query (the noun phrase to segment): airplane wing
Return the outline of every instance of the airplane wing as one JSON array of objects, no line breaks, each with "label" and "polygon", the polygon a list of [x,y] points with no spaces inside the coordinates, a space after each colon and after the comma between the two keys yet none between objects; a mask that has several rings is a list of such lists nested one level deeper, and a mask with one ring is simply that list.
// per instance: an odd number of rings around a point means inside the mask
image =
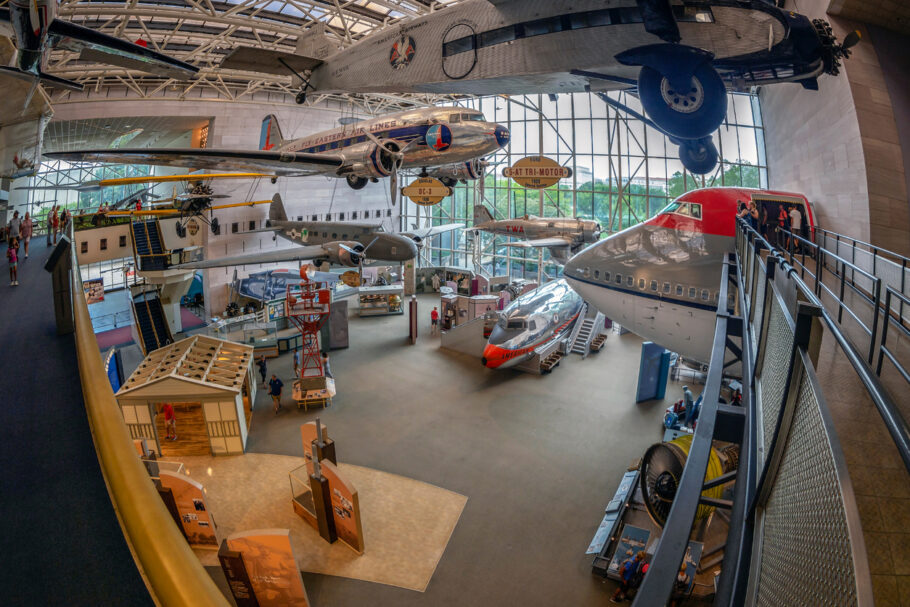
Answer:
[{"label": "airplane wing", "polygon": [[[214,179],[250,179],[271,176],[264,173],[196,173],[198,174],[175,175],[153,175],[133,177],[117,178],[51,186],[16,186],[15,190],[55,190],[72,189],[80,191],[96,191],[104,187],[128,185],[147,183],[161,183],[181,181],[202,181]],[[139,197],[139,193],[130,195],[129,199]]]},{"label": "airplane wing", "polygon": [[327,257],[327,251],[320,245],[310,245],[306,246],[299,246],[273,251],[237,256],[217,258],[171,266],[172,269],[202,269],[235,266],[268,263],[277,263],[293,261],[304,261]]},{"label": "airplane wing", "polygon": [[323,63],[321,60],[296,54],[260,48],[240,46],[234,49],[221,61],[220,68],[249,72],[265,73],[286,76],[292,76],[294,72],[301,73],[305,71],[314,69]]},{"label": "airplane wing", "polygon": [[410,237],[414,239],[424,240],[433,236],[465,227],[465,224],[457,223],[452,223],[409,231],[401,232],[402,235]]},{"label": "airplane wing", "polygon": [[571,246],[572,241],[566,238],[554,237],[542,238],[533,240],[519,241],[504,243],[504,246],[523,248],[548,247],[554,247]]},{"label": "airplane wing", "polygon": [[[197,148],[140,148],[130,149],[120,148],[47,153],[46,157],[74,162],[94,162],[132,164],[143,164],[229,171],[261,171],[277,176],[303,176],[334,173],[343,165],[344,157],[336,154],[320,154],[256,150],[225,150]],[[195,179],[206,178],[197,175]]]},{"label": "airplane wing", "polygon": [[53,47],[65,50],[79,52],[81,60],[100,62],[145,72],[169,78],[187,80],[199,71],[197,67],[133,43],[60,19],[54,19],[50,24],[48,32]]},{"label": "airplane wing", "polygon": [[[27,107],[25,102],[31,90],[32,83],[4,74],[0,74],[0,136],[0,178],[8,178],[12,179],[36,173],[40,164],[41,150],[45,128],[53,113],[52,109],[43,88],[39,86],[32,96]],[[10,39],[0,37],[0,65],[8,65],[16,51]],[[8,17],[8,9],[4,9]]]}]

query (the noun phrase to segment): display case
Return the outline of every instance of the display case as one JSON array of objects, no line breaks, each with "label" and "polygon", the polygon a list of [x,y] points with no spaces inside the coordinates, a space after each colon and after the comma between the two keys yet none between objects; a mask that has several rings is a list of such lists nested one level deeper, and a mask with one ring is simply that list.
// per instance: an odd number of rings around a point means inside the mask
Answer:
[{"label": "display case", "polygon": [[314,528],[318,529],[318,525],[313,494],[310,484],[309,473],[305,464],[293,470],[289,474],[292,502],[295,513]]},{"label": "display case", "polygon": [[257,357],[261,355],[268,357],[273,357],[278,356],[278,345],[277,324],[273,320],[272,322],[247,322],[242,327],[242,343],[254,347],[254,353]]},{"label": "display case", "polygon": [[388,286],[361,287],[359,292],[360,316],[368,316],[394,314],[403,314],[402,300],[403,298],[403,287],[400,285],[390,285]]}]

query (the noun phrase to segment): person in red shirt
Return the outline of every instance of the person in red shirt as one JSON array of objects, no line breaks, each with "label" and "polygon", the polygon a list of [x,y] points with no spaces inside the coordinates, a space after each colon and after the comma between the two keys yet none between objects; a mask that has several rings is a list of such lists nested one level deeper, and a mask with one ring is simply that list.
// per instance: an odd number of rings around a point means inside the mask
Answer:
[{"label": "person in red shirt", "polygon": [[162,408],[164,415],[167,434],[166,439],[176,441],[177,437],[176,432],[176,423],[174,409],[170,403],[164,403]]},{"label": "person in red shirt", "polygon": [[436,334],[438,331],[438,326],[439,314],[436,307],[434,307],[430,314],[431,318],[431,334]]}]

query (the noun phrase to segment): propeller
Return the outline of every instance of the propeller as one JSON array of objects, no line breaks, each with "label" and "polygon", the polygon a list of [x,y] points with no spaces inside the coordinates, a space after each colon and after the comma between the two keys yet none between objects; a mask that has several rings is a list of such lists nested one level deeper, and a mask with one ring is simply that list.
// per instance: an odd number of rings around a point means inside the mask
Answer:
[{"label": "propeller", "polygon": [[844,39],[842,45],[841,43],[841,48],[843,51],[847,51],[858,44],[862,40],[862,36],[859,30],[854,30],[847,35]]},{"label": "propeller", "polygon": [[385,143],[368,130],[362,130],[366,137],[380,148],[391,156],[392,160],[390,175],[390,188],[391,202],[393,206],[396,204],[398,192],[398,173],[403,162],[405,153],[409,147],[419,140],[421,137],[416,137],[406,144],[403,148],[395,149],[387,146],[387,143],[391,143],[392,141]]}]

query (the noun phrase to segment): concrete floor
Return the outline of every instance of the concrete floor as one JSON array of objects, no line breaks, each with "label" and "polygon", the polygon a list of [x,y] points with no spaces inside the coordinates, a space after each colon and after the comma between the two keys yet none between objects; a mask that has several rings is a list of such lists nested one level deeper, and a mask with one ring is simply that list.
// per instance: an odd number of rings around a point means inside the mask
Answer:
[{"label": "concrete floor", "polygon": [[[573,354],[548,376],[533,376],[510,370],[498,371],[483,368],[478,359],[440,349],[438,338],[429,337],[429,311],[438,299],[431,295],[420,296],[421,336],[416,346],[407,345],[407,316],[351,318],[351,348],[331,353],[331,364],[339,392],[328,410],[297,411],[288,397],[283,412],[275,416],[264,392],[260,392],[252,420],[247,451],[302,456],[299,425],[320,416],[335,441],[339,460],[419,479],[468,496],[468,503],[425,593],[337,577],[303,574],[311,601],[317,605],[426,606],[467,605],[604,605],[615,586],[590,574],[591,557],[584,553],[626,468],[662,436],[661,421],[666,402],[634,403],[641,340],[632,334],[610,336],[604,350],[584,360]],[[292,376],[290,354],[270,361],[269,373],[276,371],[286,384]],[[667,401],[678,399],[680,386],[670,384]]]}]

